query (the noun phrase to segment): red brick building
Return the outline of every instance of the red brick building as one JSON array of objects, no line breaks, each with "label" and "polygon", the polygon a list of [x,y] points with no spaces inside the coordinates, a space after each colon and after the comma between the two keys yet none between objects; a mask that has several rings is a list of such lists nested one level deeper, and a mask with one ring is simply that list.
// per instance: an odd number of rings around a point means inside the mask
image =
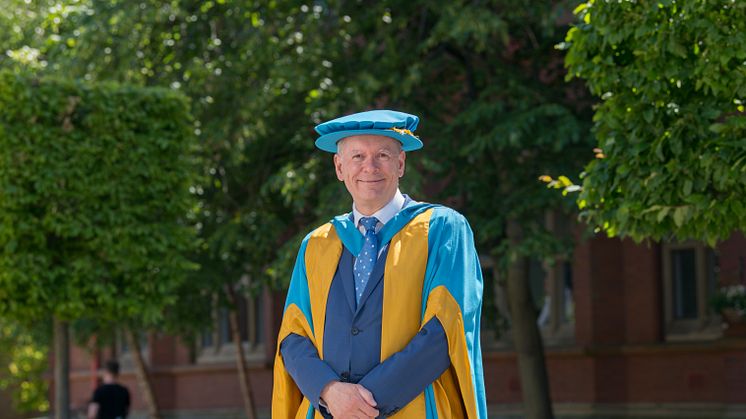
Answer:
[{"label": "red brick building", "polygon": [[[552,397],[556,414],[599,418],[618,417],[725,418],[746,417],[746,336],[738,335],[735,328],[724,329],[721,317],[708,306],[710,297],[720,284],[746,284],[746,238],[739,232],[712,250],[699,243],[641,244],[598,236],[579,240],[572,259],[548,268],[534,262],[529,269],[544,337]],[[228,340],[226,313],[216,313],[216,330],[205,334],[195,348],[188,346],[169,336],[149,335],[143,340],[159,405],[167,417],[241,417],[242,406],[232,344]],[[275,340],[284,296],[267,293],[241,305],[241,332],[249,361],[253,394],[261,415],[267,417],[272,385],[271,366],[275,348]],[[486,387],[491,417],[519,417],[521,392],[516,356],[511,350],[510,332],[497,333],[485,326],[483,345]],[[71,351],[71,401],[75,409],[83,410],[95,384],[95,371],[107,358],[116,355],[123,364],[122,378],[134,395],[136,410],[144,407],[136,385],[127,348],[121,346],[92,354],[79,347]],[[483,314],[508,325],[503,291],[496,285],[488,262],[484,265],[487,292],[495,292],[494,304]]]}]

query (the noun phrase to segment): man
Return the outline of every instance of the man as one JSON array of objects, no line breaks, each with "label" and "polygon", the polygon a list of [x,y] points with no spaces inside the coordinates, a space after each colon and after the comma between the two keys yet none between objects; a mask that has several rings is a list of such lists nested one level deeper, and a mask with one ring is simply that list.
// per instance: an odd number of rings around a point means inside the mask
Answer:
[{"label": "man", "polygon": [[280,331],[275,362],[272,417],[276,419],[323,417],[346,418],[369,418],[391,416],[406,418],[487,418],[479,340],[482,287],[482,278],[470,228],[464,217],[447,207],[416,202],[398,190],[399,178],[404,175],[406,152],[422,148],[422,143],[413,133],[420,121],[416,116],[396,111],[379,110],[353,114],[318,125],[316,147],[334,153],[334,165],[338,180],[343,181],[353,200],[353,210],[316,229],[303,240],[293,272]]},{"label": "man", "polygon": [[94,391],[92,400],[88,408],[88,419],[122,419],[127,417],[130,405],[130,394],[127,388],[118,383],[119,365],[116,361],[111,360],[106,363],[102,381],[104,382]]}]

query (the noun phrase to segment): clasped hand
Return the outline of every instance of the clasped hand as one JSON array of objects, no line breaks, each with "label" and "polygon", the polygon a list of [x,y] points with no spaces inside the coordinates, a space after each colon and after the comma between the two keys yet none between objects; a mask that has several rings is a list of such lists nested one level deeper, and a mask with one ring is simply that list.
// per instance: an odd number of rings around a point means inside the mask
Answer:
[{"label": "clasped hand", "polygon": [[327,409],[335,419],[361,419],[374,418],[379,415],[379,411],[375,408],[377,404],[371,392],[361,385],[334,381],[328,384],[321,392],[321,398],[326,405]]}]

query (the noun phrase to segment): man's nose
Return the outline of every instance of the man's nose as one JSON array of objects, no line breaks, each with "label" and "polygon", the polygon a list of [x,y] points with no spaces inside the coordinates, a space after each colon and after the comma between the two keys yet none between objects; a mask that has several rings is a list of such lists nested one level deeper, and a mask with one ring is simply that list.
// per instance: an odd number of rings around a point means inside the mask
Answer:
[{"label": "man's nose", "polygon": [[374,171],[378,170],[379,166],[378,163],[375,158],[371,157],[372,158],[366,158],[363,162],[363,169],[369,171]]}]

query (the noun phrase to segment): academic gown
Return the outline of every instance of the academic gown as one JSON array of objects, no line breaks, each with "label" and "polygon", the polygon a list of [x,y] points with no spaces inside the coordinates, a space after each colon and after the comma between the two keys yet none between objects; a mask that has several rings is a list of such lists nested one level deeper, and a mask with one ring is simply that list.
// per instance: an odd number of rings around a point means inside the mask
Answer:
[{"label": "academic gown", "polygon": [[[366,384],[366,380],[401,358],[429,331],[445,333],[449,366],[405,406],[396,408],[394,418],[487,418],[479,337],[479,325],[481,310],[482,278],[471,230],[464,217],[449,208],[421,203],[409,203],[378,232],[379,246],[389,245],[381,256],[384,261],[382,279],[376,281],[376,268],[360,302],[361,306],[373,302],[379,306],[378,323],[363,322],[368,332],[375,331],[367,338],[378,344],[365,344],[353,351],[350,335],[357,336],[355,314],[361,307],[352,308],[340,279],[340,268],[360,252],[364,238],[347,215],[340,216],[310,233],[302,242],[291,281],[278,340],[275,362],[272,418],[321,418],[316,401],[306,398],[286,367],[280,349],[286,339],[302,346],[298,336],[314,346],[305,348],[307,355],[329,366],[327,381],[352,364],[350,356],[362,351],[377,358],[378,364],[365,376],[341,380]],[[351,314],[345,316],[343,303]]]}]

